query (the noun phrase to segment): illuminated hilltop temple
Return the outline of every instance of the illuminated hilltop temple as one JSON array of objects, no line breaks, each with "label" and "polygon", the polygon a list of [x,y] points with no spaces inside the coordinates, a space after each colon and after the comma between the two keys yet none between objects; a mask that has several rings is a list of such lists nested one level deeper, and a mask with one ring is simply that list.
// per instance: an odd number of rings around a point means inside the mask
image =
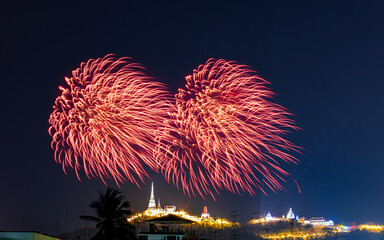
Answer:
[{"label": "illuminated hilltop temple", "polygon": [[[215,218],[210,216],[207,206],[204,206],[203,211],[200,216],[193,215],[181,210],[176,210],[176,206],[172,205],[167,205],[161,207],[159,198],[157,206],[154,191],[154,185],[152,182],[150,196],[147,209],[145,211],[136,214],[127,219],[128,222],[141,228],[139,235],[141,239],[156,240],[182,239],[183,235],[187,233],[190,228],[192,231],[192,221],[194,226],[199,225],[205,227],[211,227],[216,229],[231,228],[235,224],[225,219]],[[252,224],[259,224],[256,235],[270,239],[302,239],[323,238],[327,233],[323,232],[321,228],[331,228],[333,232],[350,232],[356,229],[380,233],[384,230],[384,225],[378,225],[368,224],[356,226],[349,226],[335,225],[332,220],[327,220],[322,217],[314,217],[307,219],[304,217],[299,218],[290,207],[287,216],[275,217],[269,211],[264,218],[253,219],[247,223]],[[279,221],[284,222],[290,226],[289,231],[264,233],[260,235],[259,231],[264,225],[269,228],[268,224],[274,224]],[[305,231],[305,229],[297,226],[310,225],[310,231]],[[167,228],[171,224],[177,225],[177,229]],[[178,227],[184,224],[191,224],[190,226]],[[144,224],[150,224],[148,229]],[[156,223],[158,227],[155,227]]]},{"label": "illuminated hilltop temple", "polygon": [[160,199],[158,199],[158,203],[156,207],[156,203],[154,189],[154,185],[152,181],[151,188],[151,193],[147,209],[144,212],[136,214],[127,219],[128,222],[135,223],[145,222],[147,220],[152,218],[165,216],[170,214],[178,216],[192,221],[198,224],[204,224],[210,226],[230,227],[232,224],[229,220],[219,218],[215,219],[210,216],[207,206],[204,206],[203,211],[200,217],[199,216],[191,215],[184,211],[177,211],[176,206],[172,205],[166,205],[162,208],[160,204]]},{"label": "illuminated hilltop temple", "polygon": [[167,205],[162,208],[160,202],[160,198],[158,199],[158,203],[156,207],[156,201],[154,195],[154,186],[152,181],[151,188],[151,193],[148,206],[146,211],[144,211],[148,214],[158,214],[171,213],[176,211],[176,206],[172,205]]},{"label": "illuminated hilltop temple", "polygon": [[299,219],[298,215],[295,215],[292,209],[293,208],[290,208],[287,214],[287,216],[277,217],[272,216],[272,215],[269,211],[267,214],[265,217],[266,218],[255,219],[251,220],[251,223],[255,224],[267,222],[282,221],[296,220],[299,221]]},{"label": "illuminated hilltop temple", "polygon": [[[292,210],[292,208],[290,208],[286,218],[289,219],[295,219],[295,215]],[[296,216],[296,220],[298,220],[298,216]]]}]

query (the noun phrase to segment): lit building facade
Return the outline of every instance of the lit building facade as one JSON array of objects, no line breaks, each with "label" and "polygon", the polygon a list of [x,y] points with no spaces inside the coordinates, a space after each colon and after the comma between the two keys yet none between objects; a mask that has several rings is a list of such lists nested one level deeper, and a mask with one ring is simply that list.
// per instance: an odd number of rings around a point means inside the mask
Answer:
[{"label": "lit building facade", "polygon": [[256,219],[251,220],[250,222],[254,224],[258,224],[267,222],[280,221],[295,220],[293,219],[297,220],[299,219],[298,216],[293,213],[292,208],[290,208],[288,213],[286,217],[284,215],[281,217],[274,217],[269,211],[267,214],[264,218]]},{"label": "lit building facade", "polygon": [[172,205],[166,205],[164,208],[165,211],[168,212],[175,212],[176,210],[176,206]]},{"label": "lit building facade", "polygon": [[280,218],[272,216],[270,212],[269,211],[265,217],[265,221],[267,222],[276,221],[280,221],[284,219],[282,218]]},{"label": "lit building facade", "polygon": [[309,224],[314,226],[325,227],[329,227],[334,226],[334,222],[331,220],[326,221],[328,220],[326,220],[322,217],[313,217],[310,219],[308,219],[304,221],[305,224]]},{"label": "lit building facade", "polygon": [[295,219],[295,215],[292,210],[292,208],[290,208],[286,218],[289,219]]}]

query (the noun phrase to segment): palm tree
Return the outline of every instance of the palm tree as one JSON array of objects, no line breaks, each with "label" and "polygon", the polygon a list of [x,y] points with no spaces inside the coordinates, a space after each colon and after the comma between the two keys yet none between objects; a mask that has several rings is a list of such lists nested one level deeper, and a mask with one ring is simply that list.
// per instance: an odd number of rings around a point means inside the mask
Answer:
[{"label": "palm tree", "polygon": [[137,239],[135,232],[135,227],[127,222],[127,218],[131,213],[129,209],[130,205],[128,201],[123,198],[121,191],[108,188],[104,195],[100,193],[99,200],[95,201],[90,204],[90,207],[95,210],[97,217],[93,216],[87,216],[83,215],[79,217],[82,219],[92,221],[97,223],[96,226],[98,230],[96,234],[90,239],[95,240],[118,240],[133,239]]}]

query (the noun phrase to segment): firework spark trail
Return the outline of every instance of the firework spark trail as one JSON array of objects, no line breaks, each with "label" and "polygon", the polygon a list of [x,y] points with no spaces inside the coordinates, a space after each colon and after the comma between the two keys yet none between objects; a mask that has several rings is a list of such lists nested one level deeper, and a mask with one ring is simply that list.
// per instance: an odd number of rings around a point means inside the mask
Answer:
[{"label": "firework spark trail", "polygon": [[148,176],[143,167],[143,162],[155,170],[158,168],[153,158],[154,138],[155,129],[161,127],[167,115],[173,108],[169,101],[169,95],[162,84],[154,81],[149,77],[145,68],[128,58],[115,59],[114,55],[108,55],[103,58],[94,59],[81,63],[80,67],[72,72],[73,76],[65,79],[68,87],[58,87],[63,93],[57,98],[49,119],[50,127],[49,132],[52,138],[51,148],[55,151],[55,160],[63,166],[64,172],[68,167],[74,169],[79,179],[79,170],[83,169],[88,177],[99,177],[104,181],[105,177],[112,178],[118,183],[127,179],[132,182],[138,184],[137,180]]},{"label": "firework spark trail", "polygon": [[177,187],[182,186],[184,193],[195,196],[196,193],[202,196],[210,195],[214,198],[214,193],[224,189],[237,193],[241,191],[255,194],[254,188],[261,189],[264,193],[263,184],[275,191],[284,189],[280,183],[288,173],[281,168],[278,159],[293,163],[298,162],[288,151],[298,149],[295,145],[283,138],[289,129],[297,129],[288,117],[290,114],[282,107],[268,100],[274,95],[267,86],[268,82],[260,77],[248,67],[230,61],[209,59],[205,65],[201,65],[190,75],[186,77],[187,84],[185,89],[180,89],[176,97],[177,112],[170,113],[171,120],[165,121],[168,126],[157,131],[156,138],[158,144],[156,149],[158,161],[167,180],[174,183]]}]

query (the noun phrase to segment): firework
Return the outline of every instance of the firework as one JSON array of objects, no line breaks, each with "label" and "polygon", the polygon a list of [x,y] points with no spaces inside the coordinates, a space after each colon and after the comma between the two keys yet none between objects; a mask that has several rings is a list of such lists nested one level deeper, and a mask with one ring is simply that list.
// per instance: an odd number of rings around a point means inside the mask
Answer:
[{"label": "firework", "polygon": [[167,180],[182,186],[184,193],[195,196],[195,192],[202,196],[209,195],[214,197],[213,193],[225,189],[236,193],[247,192],[255,195],[255,189],[260,189],[264,192],[265,185],[274,191],[283,189],[281,182],[288,173],[279,166],[281,161],[296,163],[296,159],[287,152],[296,149],[295,145],[282,137],[291,129],[296,129],[292,120],[288,118],[290,114],[282,107],[270,101],[274,93],[267,87],[268,83],[248,67],[231,61],[209,59],[205,65],[201,65],[190,75],[186,77],[186,89],[180,89],[176,97],[177,112],[170,113],[171,120],[166,121],[167,127],[163,128],[157,132],[157,159]]},{"label": "firework", "polygon": [[156,129],[162,125],[172,107],[167,100],[168,95],[163,85],[154,81],[148,74],[145,68],[128,58],[117,59],[112,55],[108,55],[103,58],[93,59],[82,63],[80,67],[72,72],[73,76],[65,79],[68,86],[58,88],[63,92],[56,100],[49,121],[50,125],[49,132],[52,137],[51,147],[55,152],[55,160],[63,166],[64,172],[68,167],[74,169],[79,179],[79,170],[83,169],[88,177],[100,177],[104,182],[104,177],[113,178],[117,183],[127,179],[132,182],[138,184],[137,180],[148,176],[142,165],[148,165],[154,169],[158,169],[152,156],[154,145],[154,134]]}]

